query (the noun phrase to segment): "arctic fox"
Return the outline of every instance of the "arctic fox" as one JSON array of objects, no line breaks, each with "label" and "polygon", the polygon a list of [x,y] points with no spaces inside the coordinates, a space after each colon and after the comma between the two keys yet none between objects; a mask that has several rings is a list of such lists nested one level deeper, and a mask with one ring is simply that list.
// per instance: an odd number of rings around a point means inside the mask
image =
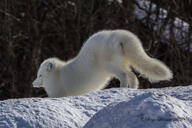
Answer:
[{"label": "arctic fox", "polygon": [[130,32],[125,30],[105,30],[96,33],[90,37],[85,43],[76,57],[69,61],[65,62],[60,60],[56,58],[50,58],[46,60],[41,64],[37,74],[37,77],[33,84],[34,87],[44,87],[49,97],[53,97],[72,96],[85,94],[89,92],[95,91],[104,88],[107,82],[111,77],[117,77],[120,81],[120,87],[124,87],[137,88],[139,83],[136,75],[132,72],[131,67],[133,68],[143,76],[153,82],[157,82],[163,80],[170,80],[173,76],[171,71],[165,64],[158,60],[150,57],[146,54],[140,41],[137,36]]}]

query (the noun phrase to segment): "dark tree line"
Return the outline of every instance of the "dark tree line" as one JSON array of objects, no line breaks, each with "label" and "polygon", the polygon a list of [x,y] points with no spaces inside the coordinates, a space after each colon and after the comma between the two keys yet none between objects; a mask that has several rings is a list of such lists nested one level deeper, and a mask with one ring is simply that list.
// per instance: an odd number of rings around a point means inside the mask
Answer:
[{"label": "dark tree line", "polygon": [[[167,2],[166,0],[151,1],[157,5],[156,11],[140,7],[148,14],[142,19],[138,19],[135,13],[136,6],[139,6],[138,1],[134,0],[123,0],[121,4],[116,1],[108,2],[108,0],[1,0],[0,3],[0,99],[24,97],[44,96],[46,95],[43,89],[33,89],[31,83],[35,78],[38,67],[43,60],[50,57],[57,57],[64,60],[67,60],[77,55],[82,45],[90,35],[100,30],[107,29],[126,29],[131,31],[137,35],[141,39],[146,50],[149,55],[158,58],[166,63],[174,72],[174,80],[162,82],[155,84],[151,84],[146,80],[139,77],[141,88],[162,87],[182,85],[188,85],[192,83],[192,47],[192,39],[191,0],[185,1],[175,0]],[[182,30],[182,26],[179,27],[174,25],[174,19],[177,17],[189,24],[189,28],[187,32],[177,33],[182,35],[184,33],[187,35],[179,42],[173,32],[176,26],[180,30]],[[166,19],[161,19],[156,18],[154,21],[150,19],[150,15],[159,15],[161,7],[168,11]],[[119,86],[119,80],[112,80],[106,88]],[[169,30],[170,34],[169,38],[164,39],[164,33],[167,24],[170,24]],[[161,28],[156,30],[152,29],[154,25],[159,23],[160,19],[164,23]]]}]

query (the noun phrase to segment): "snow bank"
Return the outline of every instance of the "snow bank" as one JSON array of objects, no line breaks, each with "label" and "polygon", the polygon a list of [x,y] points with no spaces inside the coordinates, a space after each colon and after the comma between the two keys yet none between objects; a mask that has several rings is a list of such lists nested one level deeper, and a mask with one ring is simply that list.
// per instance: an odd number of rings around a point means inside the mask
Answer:
[{"label": "snow bank", "polygon": [[121,91],[117,89],[111,90],[107,90],[103,91],[95,92],[82,96],[71,97],[63,98],[37,98],[17,99],[13,99],[2,101],[0,101],[0,128],[42,128],[82,128],[85,123],[98,111],[110,103],[118,101],[122,98],[128,98],[136,92],[136,90],[128,90],[132,93],[129,96],[126,89]]},{"label": "snow bank", "polygon": [[0,128],[19,128],[23,127],[28,128],[73,128],[83,128],[81,127],[89,128],[96,127],[100,128],[106,124],[108,128],[118,127],[121,128],[129,126],[133,128],[140,127],[151,127],[153,126],[169,128],[186,127],[192,127],[192,123],[191,119],[192,111],[191,109],[192,105],[192,97],[190,93],[192,92],[192,85],[187,87],[178,87],[172,88],[156,89],[138,90],[125,88],[123,89],[113,89],[103,90],[91,93],[86,95],[62,98],[39,98],[17,99],[13,99],[2,101],[0,101]]},{"label": "snow bank", "polygon": [[160,128],[181,128],[192,127],[192,109],[188,107],[186,103],[181,100],[178,99],[167,95],[166,94],[154,93],[148,92],[150,93],[145,93],[137,96],[129,100],[113,103],[109,105],[95,114],[91,119],[85,126],[85,128],[153,128],[151,127]]}]

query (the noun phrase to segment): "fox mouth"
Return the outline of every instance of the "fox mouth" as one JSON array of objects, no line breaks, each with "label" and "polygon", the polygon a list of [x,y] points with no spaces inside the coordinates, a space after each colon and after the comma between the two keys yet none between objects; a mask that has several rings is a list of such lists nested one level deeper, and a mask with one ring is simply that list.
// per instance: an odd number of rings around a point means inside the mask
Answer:
[{"label": "fox mouth", "polygon": [[33,84],[34,89],[35,88],[39,88],[43,86],[41,85]]},{"label": "fox mouth", "polygon": [[34,88],[38,88],[43,87],[42,85],[38,84],[37,80],[34,80],[32,84]]}]

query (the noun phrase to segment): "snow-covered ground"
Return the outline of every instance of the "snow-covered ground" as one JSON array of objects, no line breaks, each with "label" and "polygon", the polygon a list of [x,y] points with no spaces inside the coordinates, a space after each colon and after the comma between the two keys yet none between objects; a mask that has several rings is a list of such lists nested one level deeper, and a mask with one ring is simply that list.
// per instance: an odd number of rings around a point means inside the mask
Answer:
[{"label": "snow-covered ground", "polygon": [[152,89],[140,90],[125,88],[120,88],[104,90],[99,91],[90,93],[86,95],[62,98],[35,98],[15,99],[11,99],[3,101],[0,101],[0,128],[83,128],[81,127],[88,128],[142,128],[192,128],[192,86],[188,86],[186,87],[178,87],[158,89]]}]

